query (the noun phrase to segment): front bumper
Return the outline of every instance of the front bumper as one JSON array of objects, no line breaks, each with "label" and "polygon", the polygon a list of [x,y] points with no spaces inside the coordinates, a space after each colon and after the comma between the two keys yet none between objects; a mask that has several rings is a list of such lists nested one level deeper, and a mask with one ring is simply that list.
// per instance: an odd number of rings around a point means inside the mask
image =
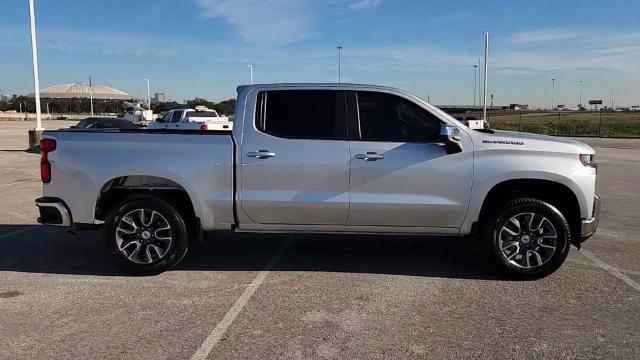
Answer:
[{"label": "front bumper", "polygon": [[583,219],[581,222],[581,227],[580,231],[579,242],[581,243],[585,241],[591,237],[596,231],[599,222],[601,206],[601,200],[599,196],[595,194],[594,203],[592,217],[588,219]]},{"label": "front bumper", "polygon": [[72,225],[72,220],[71,213],[67,206],[61,199],[50,197],[42,197],[35,200],[36,205],[39,209],[40,216],[37,220],[39,224],[67,227]]}]

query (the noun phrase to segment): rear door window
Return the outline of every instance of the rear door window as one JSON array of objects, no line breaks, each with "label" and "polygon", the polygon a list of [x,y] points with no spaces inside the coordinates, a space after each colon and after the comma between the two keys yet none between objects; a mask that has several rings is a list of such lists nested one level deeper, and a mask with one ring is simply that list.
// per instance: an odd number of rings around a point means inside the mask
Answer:
[{"label": "rear door window", "polygon": [[171,122],[174,123],[179,122],[181,117],[182,113],[181,111],[175,111],[172,116],[171,118]]},{"label": "rear door window", "polygon": [[323,90],[275,90],[273,91],[263,91],[258,94],[258,104],[256,114],[256,126],[261,131],[278,137],[302,139],[346,139],[345,95],[343,91]]}]

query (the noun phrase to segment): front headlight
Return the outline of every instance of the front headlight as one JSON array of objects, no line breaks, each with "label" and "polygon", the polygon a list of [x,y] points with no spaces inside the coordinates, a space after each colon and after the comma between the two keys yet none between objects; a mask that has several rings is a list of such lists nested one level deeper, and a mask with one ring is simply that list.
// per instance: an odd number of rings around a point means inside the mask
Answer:
[{"label": "front headlight", "polygon": [[589,166],[591,167],[594,161],[594,155],[592,154],[580,154],[579,157],[581,163],[585,166]]}]

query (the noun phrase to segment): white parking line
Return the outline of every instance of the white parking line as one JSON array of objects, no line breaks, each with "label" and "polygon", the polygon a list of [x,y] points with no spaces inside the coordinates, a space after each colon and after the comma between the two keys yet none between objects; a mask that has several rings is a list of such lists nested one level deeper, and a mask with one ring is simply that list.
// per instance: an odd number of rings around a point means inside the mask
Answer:
[{"label": "white parking line", "polygon": [[0,235],[0,239],[2,239],[23,233],[38,227],[39,226],[28,226],[30,227],[15,230],[11,232],[4,234]]},{"label": "white parking line", "polygon": [[589,259],[593,261],[597,266],[605,270],[614,276],[620,279],[626,283],[640,293],[640,285],[617,269],[607,264],[594,255],[593,253],[585,249],[581,249],[579,252]]},{"label": "white parking line", "polygon": [[[593,267],[602,269],[601,265],[596,264],[589,260],[585,259],[586,260],[582,260],[575,258],[567,258],[567,262]],[[617,268],[615,269],[624,274],[631,275],[640,276],[640,271],[635,271],[624,269]]]},{"label": "white parking line", "polygon": [[223,318],[212,331],[199,348],[190,359],[195,360],[201,360],[206,359],[234,321],[242,311],[249,300],[264,281],[266,277],[274,267],[282,256],[291,242],[293,236],[289,236],[278,249],[252,281]]},{"label": "white parking line", "polygon": [[5,184],[0,184],[0,188],[5,187],[16,185],[33,182],[40,181],[40,179],[27,179],[29,180],[24,180],[11,183]]}]

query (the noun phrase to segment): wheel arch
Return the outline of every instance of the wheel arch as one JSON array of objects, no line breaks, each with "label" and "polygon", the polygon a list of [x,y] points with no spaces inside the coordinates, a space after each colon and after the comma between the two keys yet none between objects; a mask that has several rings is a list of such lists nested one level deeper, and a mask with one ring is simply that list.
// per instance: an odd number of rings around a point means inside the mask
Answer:
[{"label": "wheel arch", "polygon": [[579,230],[581,215],[581,204],[578,196],[572,188],[567,185],[557,181],[544,179],[530,178],[519,178],[506,180],[494,185],[486,194],[479,211],[478,220],[482,224],[487,216],[493,208],[511,199],[519,197],[532,197],[537,198],[550,204],[558,209],[568,221],[573,235],[576,235]]},{"label": "wheel arch", "polygon": [[94,213],[94,218],[100,221],[104,221],[113,207],[128,196],[138,193],[148,193],[159,197],[168,202],[178,210],[186,219],[193,226],[198,223],[201,216],[201,211],[199,205],[195,202],[188,189],[175,180],[162,176],[138,175],[125,175],[115,177],[105,182],[96,198]]}]

